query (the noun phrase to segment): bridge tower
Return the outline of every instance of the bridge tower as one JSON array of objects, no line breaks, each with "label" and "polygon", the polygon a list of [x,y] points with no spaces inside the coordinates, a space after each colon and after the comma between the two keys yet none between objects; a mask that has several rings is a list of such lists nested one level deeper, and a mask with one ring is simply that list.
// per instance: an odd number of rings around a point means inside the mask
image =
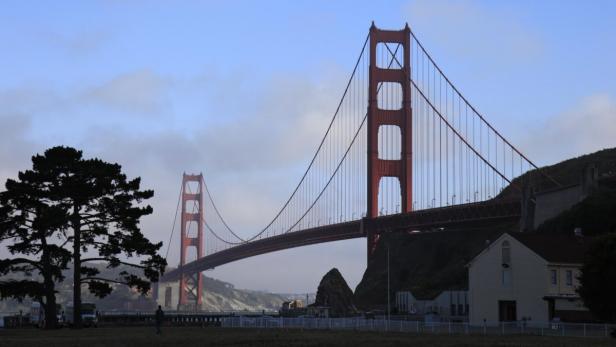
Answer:
[{"label": "bridge tower", "polygon": [[[370,29],[370,50],[368,107],[367,150],[368,160],[367,171],[367,218],[374,218],[378,217],[378,201],[380,180],[385,177],[394,177],[399,179],[401,196],[401,213],[410,212],[412,208],[412,118],[410,78],[411,74],[410,55],[410,29],[407,24],[403,30],[398,31],[380,30],[373,23]],[[400,130],[400,147],[401,151],[399,159],[393,160],[379,158],[379,127],[388,125],[395,126]],[[399,83],[401,88],[401,108],[393,110],[380,109],[378,104],[379,86],[384,83]],[[390,66],[377,67],[377,47],[378,43],[400,45],[403,49],[403,59]],[[368,231],[367,237],[368,259],[372,256],[380,235]],[[398,63],[402,64],[401,69]]]},{"label": "bridge tower", "polygon": [[[203,244],[204,240],[203,233],[204,218],[203,201],[203,174],[193,175],[184,173],[182,183],[181,206],[181,240],[180,267],[182,267],[187,263],[196,259],[187,259],[189,249],[195,248],[197,259],[203,256]],[[183,309],[200,310],[202,303],[202,273],[198,272],[193,274],[181,274],[179,288],[179,300],[178,309]],[[196,190],[191,192],[190,183],[196,183]]]}]

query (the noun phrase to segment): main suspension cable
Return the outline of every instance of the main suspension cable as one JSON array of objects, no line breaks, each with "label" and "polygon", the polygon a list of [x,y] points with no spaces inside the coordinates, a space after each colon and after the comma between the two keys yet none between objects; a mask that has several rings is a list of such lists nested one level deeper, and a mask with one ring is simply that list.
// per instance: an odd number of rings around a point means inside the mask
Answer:
[{"label": "main suspension cable", "polygon": [[290,196],[280,210],[268,224],[259,232],[250,238],[246,239],[239,238],[235,233],[233,233],[218,210],[215,208],[216,213],[226,227],[243,242],[250,242],[263,234],[278,218],[284,211],[298,191],[314,164],[318,155],[323,147],[326,139],[329,134],[342,106],[344,100],[348,92],[359,65],[361,61],[370,36],[368,34],[362,47],[362,48],[351,75],[348,81],[341,99],[325,133],[316,151],[302,177]]}]

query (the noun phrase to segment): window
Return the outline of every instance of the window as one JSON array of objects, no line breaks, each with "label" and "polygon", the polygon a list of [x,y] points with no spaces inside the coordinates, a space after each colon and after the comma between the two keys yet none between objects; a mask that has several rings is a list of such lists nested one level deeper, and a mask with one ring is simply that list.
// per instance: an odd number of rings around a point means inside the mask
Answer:
[{"label": "window", "polygon": [[506,287],[510,286],[511,284],[511,271],[508,269],[503,269],[502,272],[502,285]]},{"label": "window", "polygon": [[455,304],[451,304],[451,311],[450,309],[451,316],[455,316],[456,314],[456,306]]},{"label": "window", "polygon": [[502,264],[509,264],[511,260],[510,245],[508,241],[503,241],[502,244]]},{"label": "window", "polygon": [[166,287],[165,290],[165,307],[171,307],[172,303],[172,288],[170,287]]},{"label": "window", "polygon": [[566,285],[568,286],[572,286],[573,284],[572,270],[566,270]]},{"label": "window", "polygon": [[458,314],[459,316],[463,316],[464,314],[463,308],[464,310],[464,308],[462,304],[458,304]]},{"label": "window", "polygon": [[550,270],[550,283],[553,285],[557,285],[557,271],[555,270]]}]

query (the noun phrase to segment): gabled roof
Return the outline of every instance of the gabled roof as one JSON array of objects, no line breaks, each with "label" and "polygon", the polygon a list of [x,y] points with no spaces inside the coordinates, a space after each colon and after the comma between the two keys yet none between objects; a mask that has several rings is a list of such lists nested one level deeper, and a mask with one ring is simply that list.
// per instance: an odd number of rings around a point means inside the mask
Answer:
[{"label": "gabled roof", "polygon": [[548,262],[552,263],[575,264],[583,264],[584,256],[591,239],[586,237],[576,237],[573,235],[559,235],[543,233],[523,232],[502,232],[495,240],[491,242],[468,262],[466,265],[468,267],[479,257],[497,242],[502,239],[503,236],[508,235],[512,237],[529,249]]},{"label": "gabled roof", "polygon": [[566,235],[559,235],[540,233],[521,233],[507,233],[511,236],[540,256],[547,261],[553,263],[564,263],[579,264],[583,263],[585,253],[587,249],[590,240],[586,238]]}]

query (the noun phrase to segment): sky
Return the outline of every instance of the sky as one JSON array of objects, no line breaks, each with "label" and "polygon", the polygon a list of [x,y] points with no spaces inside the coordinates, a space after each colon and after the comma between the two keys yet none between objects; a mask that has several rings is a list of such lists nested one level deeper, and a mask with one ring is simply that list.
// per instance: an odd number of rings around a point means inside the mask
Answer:
[{"label": "sky", "polygon": [[[459,90],[503,135],[541,166],[604,148],[616,146],[616,44],[616,2],[610,1],[251,1],[8,1],[0,9],[0,182],[29,167],[31,156],[55,145],[70,145],[84,150],[85,157],[96,157],[121,164],[129,177],[142,176],[142,187],[155,189],[154,214],[143,219],[142,229],[151,240],[168,242],[182,172],[203,172],[220,208],[231,225],[241,225],[247,236],[270,220],[297,183],[325,130],[373,20],[380,29],[401,29],[407,23]],[[320,279],[331,267],[338,267],[353,289],[361,279],[366,265],[365,240],[359,239],[298,248],[246,259],[208,271],[206,275],[233,283],[236,287],[285,293],[315,292]],[[178,240],[173,240],[168,263],[178,264]]]}]

